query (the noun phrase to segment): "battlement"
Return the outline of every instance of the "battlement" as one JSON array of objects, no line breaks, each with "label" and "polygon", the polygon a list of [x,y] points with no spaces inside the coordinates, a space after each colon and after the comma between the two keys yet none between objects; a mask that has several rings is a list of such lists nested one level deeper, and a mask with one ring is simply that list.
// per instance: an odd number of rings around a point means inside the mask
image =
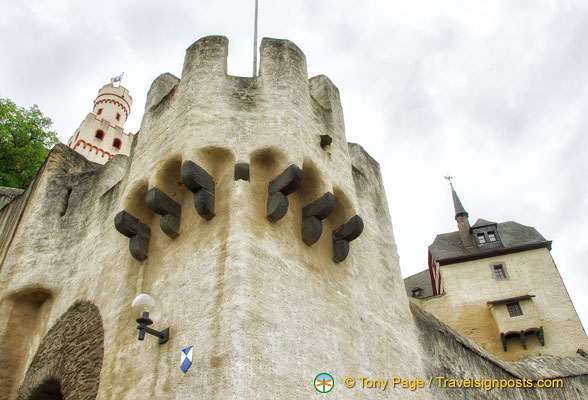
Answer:
[{"label": "battlement", "polygon": [[104,85],[99,91],[98,95],[94,102],[95,107],[100,103],[110,100],[115,102],[119,104],[125,110],[127,118],[130,113],[133,101],[129,93],[128,89],[122,86],[116,87],[111,84]]},{"label": "battlement", "polygon": [[[259,76],[253,77],[240,77],[227,75],[228,39],[223,36],[208,36],[198,40],[186,49],[181,79],[166,72],[155,79],[148,93],[141,131],[143,140],[149,140],[150,132],[158,131],[161,118],[168,115],[178,119],[174,126],[198,125],[198,129],[194,128],[190,138],[218,147],[226,148],[228,142],[240,141],[235,155],[238,160],[248,160],[251,152],[262,143],[269,147],[275,147],[292,156],[288,161],[300,165],[310,146],[320,153],[337,154],[347,154],[342,110],[338,89],[326,76],[317,76],[309,80],[305,55],[295,44],[287,40],[264,38],[261,43]],[[234,131],[235,118],[239,120],[239,132]],[[178,113],[177,104],[181,104],[182,111]],[[159,132],[157,141],[162,138]]]}]

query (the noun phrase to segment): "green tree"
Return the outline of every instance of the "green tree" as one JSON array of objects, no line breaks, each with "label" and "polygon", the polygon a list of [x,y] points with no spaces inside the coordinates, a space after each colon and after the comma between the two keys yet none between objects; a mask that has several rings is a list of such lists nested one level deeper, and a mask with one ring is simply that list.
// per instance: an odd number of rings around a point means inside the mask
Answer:
[{"label": "green tree", "polygon": [[45,160],[51,148],[59,142],[55,132],[49,130],[52,123],[51,119],[43,116],[37,105],[33,105],[29,110],[18,106],[9,99],[0,99],[0,186],[6,186],[24,189],[32,180]]}]

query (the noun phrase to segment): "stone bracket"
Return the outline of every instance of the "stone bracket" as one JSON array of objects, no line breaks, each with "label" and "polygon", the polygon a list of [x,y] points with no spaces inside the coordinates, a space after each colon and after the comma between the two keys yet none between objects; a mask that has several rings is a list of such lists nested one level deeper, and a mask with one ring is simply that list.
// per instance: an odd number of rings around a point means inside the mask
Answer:
[{"label": "stone bracket", "polygon": [[322,220],[328,217],[333,211],[335,207],[335,197],[332,193],[328,192],[322,196],[306,206],[302,210],[302,238],[305,243],[310,246],[318,241],[322,233]]},{"label": "stone bracket", "polygon": [[537,333],[537,337],[542,346],[545,346],[544,331],[542,326]]},{"label": "stone bracket", "polygon": [[520,332],[520,340],[524,350],[528,349],[527,348],[526,342],[525,333],[522,329]]},{"label": "stone bracket", "polygon": [[503,348],[504,352],[507,352],[507,347],[505,335],[506,334],[502,333],[500,334],[500,338]]},{"label": "stone bracket", "polygon": [[279,175],[269,182],[268,187],[267,217],[270,221],[275,222],[281,219],[287,212],[289,203],[287,197],[287,196],[300,188],[302,181],[303,174],[301,169],[297,166],[293,164],[288,167]]},{"label": "stone bracket", "polygon": [[197,211],[200,216],[207,220],[209,220],[215,216],[215,183],[213,177],[202,168],[191,161],[185,161],[181,168],[181,180],[194,195],[194,204]]},{"label": "stone bracket", "polygon": [[140,220],[124,210],[116,215],[114,220],[115,228],[122,234],[130,238],[129,247],[131,255],[138,261],[143,261],[147,258],[150,236],[150,228],[146,225],[140,222]]},{"label": "stone bracket", "polygon": [[240,180],[249,181],[250,172],[250,168],[248,163],[236,163],[234,169],[234,180]]},{"label": "stone bracket", "polygon": [[160,226],[163,232],[168,236],[175,239],[179,234],[181,211],[181,205],[175,201],[158,188],[152,188],[147,193],[145,199],[147,206],[156,213],[161,215]]},{"label": "stone bracket", "polygon": [[349,242],[357,238],[362,233],[364,225],[362,219],[357,214],[355,216],[335,230],[333,232],[333,261],[338,263],[346,259],[349,251]]}]

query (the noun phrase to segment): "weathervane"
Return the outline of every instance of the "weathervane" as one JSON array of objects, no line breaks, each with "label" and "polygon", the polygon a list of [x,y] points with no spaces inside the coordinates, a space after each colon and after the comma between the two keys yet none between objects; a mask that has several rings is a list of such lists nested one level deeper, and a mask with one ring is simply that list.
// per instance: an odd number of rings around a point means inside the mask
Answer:
[{"label": "weathervane", "polygon": [[450,176],[449,173],[444,177],[444,178],[448,180],[451,185],[451,180],[454,178]]}]

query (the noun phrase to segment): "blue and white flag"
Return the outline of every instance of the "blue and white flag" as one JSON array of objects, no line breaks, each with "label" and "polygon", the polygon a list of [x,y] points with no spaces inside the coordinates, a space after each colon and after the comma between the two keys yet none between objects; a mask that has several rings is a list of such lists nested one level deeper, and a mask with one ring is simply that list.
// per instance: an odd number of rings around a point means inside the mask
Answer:
[{"label": "blue and white flag", "polygon": [[182,350],[181,351],[181,358],[180,367],[183,372],[186,373],[192,364],[193,350],[193,346],[191,346]]},{"label": "blue and white flag", "polygon": [[119,75],[111,78],[111,83],[121,82],[122,78],[124,74],[124,72]]}]

